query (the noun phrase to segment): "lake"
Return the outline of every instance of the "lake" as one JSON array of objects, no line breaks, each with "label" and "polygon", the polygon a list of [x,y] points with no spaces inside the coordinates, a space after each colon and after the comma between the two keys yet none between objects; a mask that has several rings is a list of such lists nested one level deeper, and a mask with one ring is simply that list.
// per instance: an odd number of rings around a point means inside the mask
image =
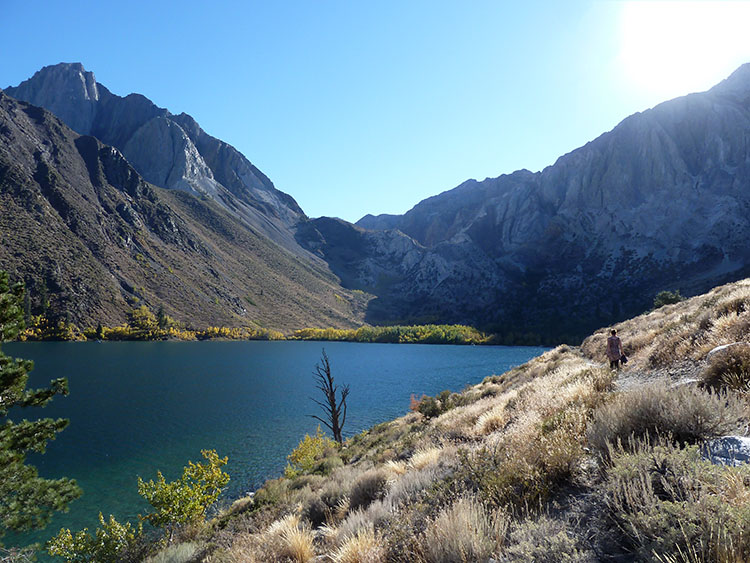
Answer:
[{"label": "lake", "polygon": [[318,423],[308,415],[323,415],[310,397],[320,398],[312,373],[325,347],[337,385],[350,385],[345,437],[409,412],[410,395],[434,395],[445,389],[457,391],[492,374],[499,374],[542,353],[547,348],[531,347],[374,344],[332,342],[209,342],[5,343],[2,347],[4,354],[35,360],[28,387],[47,386],[51,378],[68,377],[71,395],[54,399],[47,407],[26,409],[22,414],[28,418],[59,417],[70,418],[70,425],[48,447],[46,454],[29,456],[43,477],[75,477],[85,494],[72,504],[70,513],[57,515],[45,532],[3,538],[4,544],[45,540],[62,528],[96,527],[98,511],[134,521],[148,508],[137,493],[137,476],[151,480],[160,469],[168,480],[178,477],[188,460],[200,461],[200,449],[213,449],[230,460],[225,470],[232,476],[226,498],[237,498],[260,486],[267,479],[282,474],[287,456],[306,433],[313,434]]}]

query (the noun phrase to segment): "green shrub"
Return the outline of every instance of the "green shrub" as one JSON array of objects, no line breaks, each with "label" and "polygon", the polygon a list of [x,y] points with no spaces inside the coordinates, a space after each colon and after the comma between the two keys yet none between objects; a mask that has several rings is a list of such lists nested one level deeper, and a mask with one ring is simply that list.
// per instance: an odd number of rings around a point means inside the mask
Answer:
[{"label": "green shrub", "polygon": [[442,410],[440,402],[434,397],[425,396],[419,401],[418,411],[427,419],[435,418],[441,414]]},{"label": "green shrub", "polygon": [[339,467],[343,466],[343,461],[341,457],[337,456],[330,456],[324,458],[316,463],[312,471],[316,474],[323,475],[328,475],[334,470]]},{"label": "green shrub", "polygon": [[460,464],[454,478],[457,482],[461,482],[471,490],[477,491],[482,499],[495,506],[508,506],[521,508],[528,505],[534,506],[547,497],[551,489],[546,482],[541,468],[501,446],[494,451],[483,448],[470,454],[460,449],[458,453]]},{"label": "green shrub", "polygon": [[313,528],[317,528],[328,521],[332,508],[327,505],[320,496],[316,496],[309,499],[306,504],[302,508],[302,517],[309,522]]},{"label": "green shrub", "polygon": [[568,563],[587,562],[592,560],[592,554],[581,548],[578,541],[564,522],[552,518],[546,515],[542,515],[536,518],[528,518],[517,523],[512,527],[509,537],[507,549],[503,552],[504,560],[510,563],[518,562],[553,563]]},{"label": "green shrub", "polygon": [[304,473],[309,473],[313,471],[318,464],[318,460],[322,457],[327,450],[336,449],[336,442],[327,437],[322,431],[320,426],[318,425],[315,436],[306,435],[287,458],[289,462],[285,469],[285,476],[288,478],[293,478]]},{"label": "green shrub", "polygon": [[420,413],[427,419],[434,418],[458,406],[465,404],[466,400],[462,395],[452,392],[448,390],[444,390],[435,397],[424,395],[418,400],[412,395],[410,409]]},{"label": "green shrub", "polygon": [[169,530],[169,542],[177,525],[196,523],[204,518],[209,507],[214,504],[231,478],[220,469],[227,463],[227,458],[219,458],[215,450],[202,450],[201,454],[207,461],[196,463],[189,461],[180,479],[168,483],[160,472],[157,473],[157,480],[145,482],[138,477],[138,491],[156,511],[141,517],[156,527],[165,527]]},{"label": "green shrub", "polygon": [[101,527],[96,529],[94,536],[88,533],[89,529],[85,528],[74,535],[69,529],[61,529],[58,535],[49,540],[46,545],[49,555],[61,557],[67,562],[80,563],[90,562],[97,563],[116,563],[121,561],[121,553],[135,545],[142,532],[141,524],[135,530],[130,523],[120,524],[111,514],[108,522],[100,512],[99,519]]},{"label": "green shrub", "polygon": [[707,392],[694,387],[685,385],[673,388],[664,383],[640,386],[635,389],[617,394],[613,399],[596,410],[588,430],[589,444],[600,453],[606,456],[609,442],[626,444],[631,436],[638,438],[647,435],[671,435],[676,442],[692,444],[736,430],[746,416],[746,409],[740,400],[733,396]]},{"label": "green shrub", "polygon": [[750,467],[746,465],[737,467],[714,465],[701,458],[698,446],[679,447],[665,438],[653,440],[632,438],[626,447],[611,447],[601,493],[621,544],[626,549],[633,551],[642,560],[663,560],[678,553],[689,554],[692,550],[696,556],[685,560],[698,562],[705,561],[733,562],[750,560]]},{"label": "green shrub", "polygon": [[678,303],[686,299],[680,294],[679,290],[671,291],[666,290],[660,292],[656,294],[653,304],[653,308],[656,309],[668,304],[673,304]]},{"label": "green shrub", "polygon": [[256,491],[253,497],[253,502],[255,506],[271,506],[288,502],[291,495],[290,490],[292,482],[287,479],[281,478],[266,481],[261,488]]}]

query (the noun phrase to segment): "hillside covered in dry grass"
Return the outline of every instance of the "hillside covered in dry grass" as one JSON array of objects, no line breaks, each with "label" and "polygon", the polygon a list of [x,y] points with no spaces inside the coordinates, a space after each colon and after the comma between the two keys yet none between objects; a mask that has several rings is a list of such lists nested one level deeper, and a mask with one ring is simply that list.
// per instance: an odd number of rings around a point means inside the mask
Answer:
[{"label": "hillside covered in dry grass", "polygon": [[463,391],[424,399],[402,418],[379,425],[352,438],[339,449],[325,440],[307,439],[315,455],[289,469],[286,476],[268,482],[252,496],[237,501],[206,524],[183,529],[173,544],[150,556],[146,561],[233,563],[259,561],[412,562],[432,563],[505,561],[586,562],[592,561],[737,562],[750,560],[750,466],[715,465],[705,459],[706,449],[716,437],[747,436],[750,358],[750,279],[717,288],[705,295],[659,309],[616,326],[631,360],[617,373],[605,366],[604,345],[609,328],[594,333],[577,349],[561,346],[504,374],[493,376]]}]

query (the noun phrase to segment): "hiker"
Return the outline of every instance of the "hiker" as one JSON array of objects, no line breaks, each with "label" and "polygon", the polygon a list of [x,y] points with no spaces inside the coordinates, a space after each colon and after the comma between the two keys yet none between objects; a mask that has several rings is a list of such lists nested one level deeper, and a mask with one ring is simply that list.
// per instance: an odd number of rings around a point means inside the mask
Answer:
[{"label": "hiker", "polygon": [[607,340],[607,346],[606,353],[610,363],[610,368],[614,370],[619,369],[621,359],[624,355],[620,338],[617,335],[617,331],[613,328],[610,335]]}]

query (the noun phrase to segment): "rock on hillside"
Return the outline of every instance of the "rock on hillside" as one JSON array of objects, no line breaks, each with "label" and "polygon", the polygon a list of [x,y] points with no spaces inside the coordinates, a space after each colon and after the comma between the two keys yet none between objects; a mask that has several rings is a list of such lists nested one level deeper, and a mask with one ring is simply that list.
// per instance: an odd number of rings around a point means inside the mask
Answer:
[{"label": "rock on hillside", "polygon": [[[324,325],[348,327],[361,324],[363,299],[343,289],[321,261],[304,261],[252,229],[212,198],[197,197],[185,191],[164,190],[147,183],[116,148],[108,146],[92,136],[80,136],[46,110],[16,100],[0,92],[0,269],[9,271],[12,279],[26,281],[32,312],[39,312],[49,304],[52,313],[83,326],[121,323],[132,305],[148,304],[154,310],[161,306],[177,320],[199,327],[209,325],[253,325],[283,330]],[[81,74],[88,98],[102,97],[101,87]],[[162,116],[167,130],[178,126]],[[82,120],[83,126],[100,113]]]},{"label": "rock on hillside", "polygon": [[270,180],[238,151],[228,144],[205,133],[188,114],[173,115],[138,93],[122,97],[113,94],[79,63],[61,63],[42,68],[31,78],[4,91],[10,96],[47,109],[59,117],[79,134],[93,136],[119,149],[145,180],[159,187],[186,191],[211,198],[247,224],[298,255],[311,259],[295,242],[292,232],[298,222],[305,219],[304,213],[291,196],[276,189]]},{"label": "rock on hillside", "polygon": [[[685,294],[698,293],[718,283],[744,276],[750,265],[750,103],[750,64],[746,64],[723,82],[707,92],[682,97],[629,117],[610,131],[535,174],[524,170],[482,181],[469,180],[454,189],[422,201],[403,216],[366,216],[357,224],[367,229],[396,229],[420,244],[422,257],[406,270],[398,262],[385,266],[390,281],[378,289],[381,302],[414,303],[410,308],[393,307],[401,316],[418,316],[430,309],[439,320],[452,321],[468,316],[476,323],[514,330],[545,331],[545,326],[561,334],[584,334],[596,327],[644,310],[659,290],[679,288]],[[426,275],[436,256],[456,255],[453,271],[461,271],[462,255],[483,267],[473,273],[475,282],[465,277],[443,278]],[[374,256],[364,255],[359,263],[344,265],[351,270],[366,271]],[[358,288],[375,289],[366,276],[358,277]],[[334,269],[345,267],[333,258]]]}]

